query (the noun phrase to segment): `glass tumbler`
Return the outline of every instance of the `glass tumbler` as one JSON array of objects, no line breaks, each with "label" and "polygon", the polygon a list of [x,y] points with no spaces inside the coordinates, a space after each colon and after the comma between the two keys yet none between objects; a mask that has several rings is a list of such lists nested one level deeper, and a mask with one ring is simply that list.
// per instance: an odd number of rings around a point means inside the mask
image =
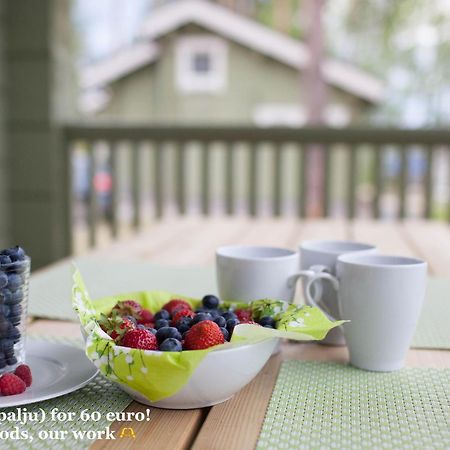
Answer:
[{"label": "glass tumbler", "polygon": [[22,260],[0,265],[0,374],[7,372],[13,371],[17,366],[25,361],[25,336],[27,316],[28,294],[28,290],[30,270],[30,258],[26,257]]}]

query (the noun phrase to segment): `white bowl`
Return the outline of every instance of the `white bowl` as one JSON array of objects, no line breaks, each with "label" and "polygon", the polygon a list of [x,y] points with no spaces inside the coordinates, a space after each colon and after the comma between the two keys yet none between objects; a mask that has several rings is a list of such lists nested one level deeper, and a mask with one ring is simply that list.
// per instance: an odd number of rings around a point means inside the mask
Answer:
[{"label": "white bowl", "polygon": [[226,401],[245,386],[258,374],[270,357],[277,344],[278,339],[272,338],[253,344],[248,344],[230,348],[213,350],[203,359],[186,385],[180,391],[173,395],[157,402],[151,402],[141,394],[125,385],[117,383],[119,387],[129,394],[134,400],[153,407],[175,409],[187,409],[207,407]]}]

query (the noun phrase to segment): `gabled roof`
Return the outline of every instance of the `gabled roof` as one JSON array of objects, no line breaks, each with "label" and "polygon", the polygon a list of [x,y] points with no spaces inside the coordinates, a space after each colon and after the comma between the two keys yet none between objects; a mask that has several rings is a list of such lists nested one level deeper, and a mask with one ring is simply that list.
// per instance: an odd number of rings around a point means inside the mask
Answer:
[{"label": "gabled roof", "polygon": [[[96,86],[101,87],[123,76],[130,71],[136,70],[138,66],[150,63],[157,58],[158,50],[154,41],[171,32],[190,23],[200,26],[239,44],[299,70],[305,69],[309,63],[309,53],[304,43],[285,34],[274,30],[217,4],[204,0],[183,0],[169,3],[153,11],[150,17],[145,21],[139,38],[147,43],[138,42],[124,52],[125,55],[121,63],[117,60],[113,63],[112,58],[90,68],[90,73],[89,77],[82,75],[83,85],[94,85],[85,79],[101,81]],[[360,69],[354,65],[331,58],[326,58],[323,63],[323,74],[326,82],[365,100],[369,102],[376,103],[382,100],[384,88],[382,82],[376,77]],[[153,51],[136,50],[139,46],[148,45],[149,41],[154,46]],[[123,66],[119,69],[107,69],[119,64]]]}]

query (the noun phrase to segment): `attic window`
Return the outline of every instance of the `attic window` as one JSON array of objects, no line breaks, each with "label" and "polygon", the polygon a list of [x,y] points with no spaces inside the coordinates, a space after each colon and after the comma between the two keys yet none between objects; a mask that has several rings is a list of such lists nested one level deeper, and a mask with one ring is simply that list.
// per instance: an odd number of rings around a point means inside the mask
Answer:
[{"label": "attic window", "polygon": [[210,56],[209,54],[204,52],[200,52],[193,55],[193,70],[198,73],[205,73],[209,71],[211,63],[210,62]]},{"label": "attic window", "polygon": [[190,35],[179,38],[176,45],[175,60],[175,83],[178,90],[184,93],[209,92],[218,92],[222,91],[226,88],[227,60],[227,46],[226,41],[218,37],[210,35]]}]

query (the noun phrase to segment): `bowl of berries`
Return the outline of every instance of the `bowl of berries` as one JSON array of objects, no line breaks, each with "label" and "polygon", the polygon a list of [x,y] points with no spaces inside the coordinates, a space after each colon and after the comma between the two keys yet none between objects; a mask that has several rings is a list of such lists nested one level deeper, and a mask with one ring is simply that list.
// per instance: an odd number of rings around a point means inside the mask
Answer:
[{"label": "bowl of berries", "polygon": [[227,400],[240,390],[258,374],[272,354],[279,339],[285,337],[300,340],[322,339],[329,330],[340,323],[331,321],[318,309],[308,306],[300,307],[276,300],[265,299],[248,303],[222,302],[214,295],[205,295],[202,300],[160,291],[150,291],[121,294],[93,301],[89,297],[79,272],[74,274],[73,305],[79,316],[86,343],[86,354],[104,376],[116,383],[134,399],[148,405],[162,408],[187,409],[211,406]]}]

